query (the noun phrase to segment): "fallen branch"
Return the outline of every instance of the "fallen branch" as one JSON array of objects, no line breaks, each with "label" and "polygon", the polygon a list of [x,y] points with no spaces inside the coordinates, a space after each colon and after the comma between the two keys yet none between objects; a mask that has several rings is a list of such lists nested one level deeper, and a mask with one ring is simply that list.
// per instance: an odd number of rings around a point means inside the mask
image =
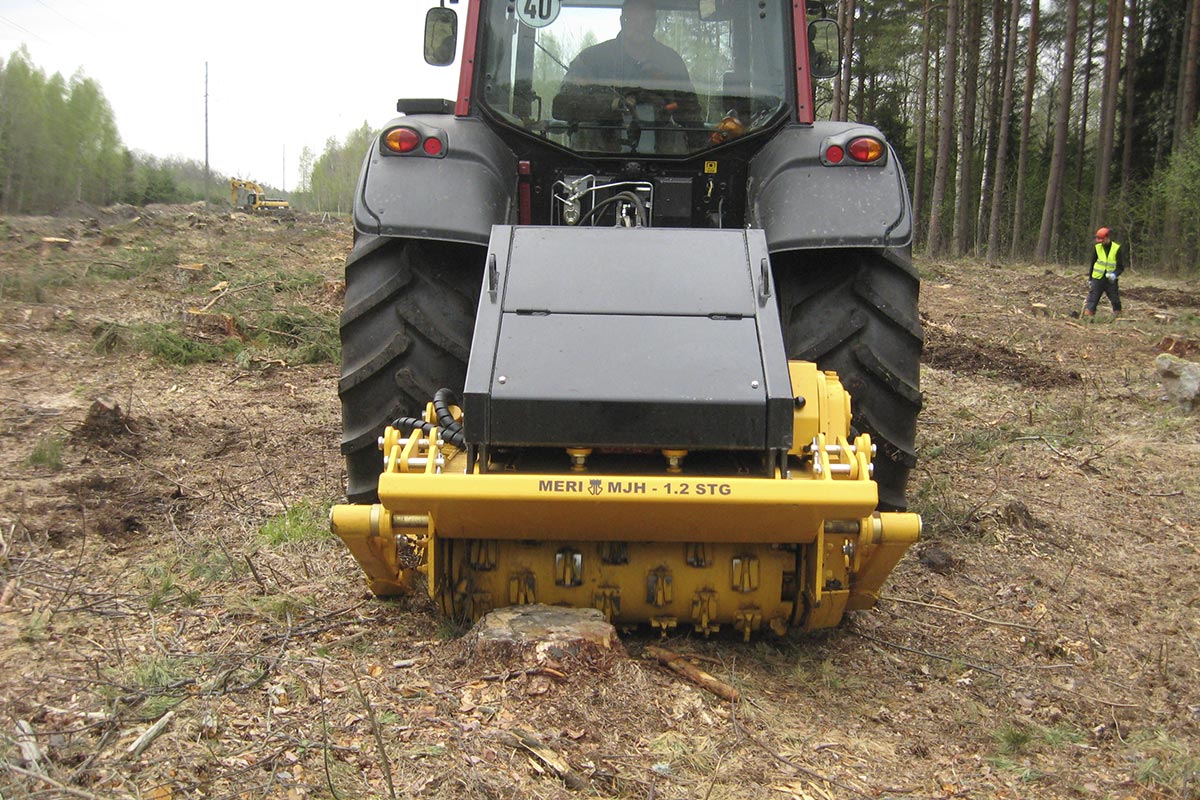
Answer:
[{"label": "fallen branch", "polygon": [[70,796],[82,798],[86,800],[102,800],[98,795],[88,792],[66,785],[43,774],[24,769],[10,763],[6,765],[6,768],[19,774],[38,779],[50,786]]},{"label": "fallen branch", "polygon": [[719,680],[693,665],[680,655],[654,645],[648,645],[645,650],[660,663],[704,689],[727,701],[735,703],[740,700],[740,692],[734,687]]},{"label": "fallen branch", "polygon": [[219,292],[216,296],[200,309],[200,312],[206,312],[214,305],[228,294],[230,290],[228,287]]},{"label": "fallen branch", "polygon": [[8,606],[15,593],[18,581],[16,578],[11,578],[5,585],[2,592],[0,590],[0,610]]},{"label": "fallen branch", "polygon": [[1000,673],[977,664],[958,658],[908,647],[872,636],[857,630],[849,630],[853,634],[873,642],[917,655],[948,662],[960,662],[966,666],[997,678],[1003,678]]},{"label": "fallen branch", "polygon": [[131,758],[137,758],[164,730],[174,716],[174,710],[169,710],[157,721],[134,741],[127,750],[127,755]]},{"label": "fallen branch", "polygon": [[17,720],[16,725],[17,732],[14,740],[20,750],[22,759],[32,771],[40,775],[44,773],[41,761],[44,755],[38,743],[31,725],[25,720]]},{"label": "fallen branch", "polygon": [[558,682],[563,682],[568,678],[565,672],[546,666],[538,666],[524,669],[511,669],[504,672],[486,675],[457,682],[451,685],[455,688],[468,685],[476,681],[495,682],[503,682],[521,676],[527,676],[546,675]]},{"label": "fallen branch", "polygon": [[1126,494],[1135,496],[1157,498],[1181,496],[1185,493],[1181,490],[1159,493],[1151,492],[1141,492],[1130,489],[1126,489],[1122,491]]},{"label": "fallen branch", "polygon": [[588,787],[588,781],[571,767],[564,757],[529,732],[518,729],[511,731],[498,731],[494,737],[502,743],[514,749],[527,751],[551,770],[572,790],[581,790]]},{"label": "fallen branch", "polygon": [[259,574],[251,558],[250,554],[246,553],[243,553],[244,558],[252,574],[259,586],[262,594],[265,595],[269,593],[266,585],[262,578]]},{"label": "fallen branch", "polygon": [[1054,686],[1051,690],[1066,692],[1088,701],[1115,709],[1119,708],[1130,709],[1143,709],[1145,706],[1138,704],[1133,704],[1110,701],[1090,696],[1076,690],[1070,689],[1066,687]]},{"label": "fallen branch", "polygon": [[265,327],[253,325],[248,323],[244,323],[245,327],[249,329],[263,332],[290,339],[297,342],[303,343],[309,340],[298,335]]},{"label": "fallen branch", "polygon": [[778,753],[749,731],[735,715],[732,720],[735,727],[742,735],[774,759],[814,780],[826,783],[834,787],[857,796],[867,798],[874,798],[875,795],[855,788],[837,781],[794,762]]},{"label": "fallen branch", "polygon": [[1019,623],[1001,621],[987,618],[949,607],[908,599],[890,596],[886,596],[879,599],[888,601],[934,609],[963,616],[992,625],[1016,628],[1033,632],[1038,631],[1036,627]]},{"label": "fallen branch", "polygon": [[363,690],[357,669],[352,669],[351,674],[353,678],[357,694],[366,711],[379,754],[384,766],[384,773],[391,800],[396,800],[396,791],[393,779],[391,762],[386,750],[379,725],[372,706]]}]

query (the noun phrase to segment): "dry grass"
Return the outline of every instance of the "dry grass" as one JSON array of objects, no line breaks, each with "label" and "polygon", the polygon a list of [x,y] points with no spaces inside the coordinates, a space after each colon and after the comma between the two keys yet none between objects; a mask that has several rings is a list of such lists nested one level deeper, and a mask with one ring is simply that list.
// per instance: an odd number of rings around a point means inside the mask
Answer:
[{"label": "dry grass", "polygon": [[[130,332],[206,292],[141,267],[128,281],[93,276],[86,287],[66,281],[0,296],[0,394],[3,398],[0,509],[0,793],[4,797],[515,798],[1197,797],[1200,733],[1198,496],[1200,436],[1194,419],[1165,409],[1150,366],[1159,334],[1197,338],[1197,325],[1181,313],[1168,331],[1143,314],[1153,299],[1130,300],[1131,319],[1098,332],[1063,316],[1078,303],[1079,276],[1014,266],[1002,288],[987,267],[942,264],[923,294],[929,329],[938,331],[941,362],[927,366],[915,501],[927,520],[926,537],[895,573],[886,593],[898,599],[822,635],[786,641],[674,638],[665,643],[740,690],[746,701],[732,708],[640,658],[645,634],[624,635],[631,657],[563,664],[564,682],[546,681],[471,657],[453,629],[420,597],[385,603],[368,597],[350,557],[318,525],[324,505],[342,492],[335,367],[330,363],[214,361],[170,366],[129,345]],[[288,305],[311,305],[318,329],[337,314],[317,284],[336,279],[350,239],[346,228],[301,218],[292,230],[263,220],[167,209],[148,223],[110,225],[117,235],[145,234],[184,260],[210,261],[235,288],[272,278]],[[502,735],[517,729],[535,734],[587,781],[575,791]],[[103,439],[79,430],[93,398],[118,399],[128,426]],[[73,221],[13,219],[8,230],[24,236],[60,235]],[[126,752],[135,739],[170,711],[167,727],[137,758]],[[62,434],[60,471],[39,463],[38,444]],[[17,721],[27,722],[42,753],[35,765],[22,755]],[[108,260],[103,244],[81,240],[71,258]],[[95,347],[98,324],[112,324],[125,345]],[[1036,318],[1024,312],[1030,300],[1046,301],[1061,316]],[[1173,300],[1198,297],[1196,285],[1172,282]],[[5,259],[3,270],[24,275],[21,258]],[[4,273],[0,286],[19,287],[23,279]]]}]

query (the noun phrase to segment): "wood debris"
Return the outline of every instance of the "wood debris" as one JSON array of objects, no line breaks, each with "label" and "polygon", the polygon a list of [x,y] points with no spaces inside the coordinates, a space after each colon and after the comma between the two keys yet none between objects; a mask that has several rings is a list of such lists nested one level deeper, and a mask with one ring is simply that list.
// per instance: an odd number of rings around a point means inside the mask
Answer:
[{"label": "wood debris", "polygon": [[740,698],[740,693],[735,687],[723,682],[693,665],[682,656],[667,649],[652,645],[647,645],[646,652],[652,656],[661,664],[706,690],[729,702],[738,702]]},{"label": "wood debris", "polygon": [[570,766],[566,759],[531,733],[520,729],[510,731],[501,731],[494,734],[497,740],[511,748],[524,751],[536,758],[535,766],[539,763],[547,767],[571,789],[580,790],[588,786],[587,780]]}]

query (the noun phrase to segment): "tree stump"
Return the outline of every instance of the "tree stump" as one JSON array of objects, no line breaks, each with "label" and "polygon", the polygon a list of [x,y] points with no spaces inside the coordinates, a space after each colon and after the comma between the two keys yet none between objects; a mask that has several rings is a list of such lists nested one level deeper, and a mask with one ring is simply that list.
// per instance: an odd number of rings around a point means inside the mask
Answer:
[{"label": "tree stump", "polygon": [[494,610],[485,615],[463,638],[464,652],[472,658],[494,660],[523,668],[547,666],[558,669],[564,661],[584,660],[588,661],[607,660],[614,655],[626,654],[613,626],[597,608],[568,608],[536,604],[509,607]]}]

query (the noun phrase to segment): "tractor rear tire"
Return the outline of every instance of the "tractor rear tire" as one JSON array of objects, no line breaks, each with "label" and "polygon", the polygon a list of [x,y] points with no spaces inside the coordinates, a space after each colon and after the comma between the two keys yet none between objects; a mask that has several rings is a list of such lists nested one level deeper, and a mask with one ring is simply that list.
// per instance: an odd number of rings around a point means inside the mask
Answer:
[{"label": "tractor rear tire", "polygon": [[478,246],[359,234],[347,260],[345,302],[340,324],[342,366],[339,387],[343,424],[341,449],[346,460],[348,501],[356,504],[377,502],[377,486],[384,459],[376,443],[384,428],[399,416],[421,416],[437,390],[445,386],[462,395],[483,271],[484,251]]},{"label": "tractor rear tire", "polygon": [[923,334],[918,311],[919,279],[907,250],[845,250],[790,251],[772,256],[787,357],[815,362],[820,369],[836,371],[852,398],[853,427],[859,432],[868,432],[877,446],[874,477],[879,485],[881,510],[904,510],[909,473],[916,462],[915,440],[916,422],[922,403],[919,381]]}]

